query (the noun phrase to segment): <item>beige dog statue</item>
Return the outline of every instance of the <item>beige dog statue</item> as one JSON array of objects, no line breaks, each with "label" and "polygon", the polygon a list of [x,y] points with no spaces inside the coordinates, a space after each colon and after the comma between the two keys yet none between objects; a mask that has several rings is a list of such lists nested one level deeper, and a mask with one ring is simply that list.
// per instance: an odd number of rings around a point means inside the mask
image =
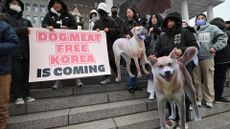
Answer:
[{"label": "beige dog statue", "polygon": [[121,56],[125,59],[127,71],[130,77],[134,77],[135,76],[131,73],[130,68],[131,58],[135,59],[134,60],[137,71],[137,77],[141,77],[142,76],[138,60],[139,58],[141,61],[142,68],[144,72],[144,73],[148,74],[148,72],[145,67],[145,64],[149,62],[146,55],[145,50],[146,52],[144,41],[147,31],[144,27],[140,26],[135,26],[137,27],[132,28],[131,33],[132,31],[133,36],[131,39],[125,38],[120,38],[115,41],[113,45],[113,49],[115,60],[115,61],[117,68],[117,76],[116,81],[121,81],[121,75],[120,64]]}]

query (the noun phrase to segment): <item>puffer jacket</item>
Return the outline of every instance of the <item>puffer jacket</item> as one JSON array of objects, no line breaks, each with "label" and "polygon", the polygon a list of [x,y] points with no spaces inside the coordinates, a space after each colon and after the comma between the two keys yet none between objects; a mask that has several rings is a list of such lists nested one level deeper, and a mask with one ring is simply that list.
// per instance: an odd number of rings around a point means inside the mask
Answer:
[{"label": "puffer jacket", "polygon": [[67,29],[77,29],[77,24],[74,17],[70,14],[68,12],[67,6],[62,0],[58,0],[62,5],[62,9],[60,16],[56,13],[52,12],[51,9],[53,6],[55,1],[58,1],[56,0],[50,0],[48,6],[48,11],[49,11],[44,18],[42,22],[42,26],[43,28],[47,28],[49,26],[53,26],[53,27],[58,29],[62,27],[60,26],[65,26],[69,28]]},{"label": "puffer jacket", "polygon": [[15,32],[8,24],[2,21],[0,21],[0,75],[7,74],[11,72],[11,68],[10,64],[9,57],[11,54],[12,50],[18,47],[19,45],[19,40],[16,33]]},{"label": "puffer jacket", "polygon": [[18,13],[19,12],[14,11],[9,8],[9,4],[11,1],[12,0],[7,0],[5,4],[3,12],[5,13],[5,16],[3,20],[10,25],[11,25],[16,32],[20,40],[20,46],[16,49],[13,51],[12,56],[13,59],[29,59],[29,40],[28,33],[29,35],[28,27],[32,27],[32,23],[28,20],[22,17],[23,16],[24,6],[24,5],[21,0],[17,0],[19,3],[22,10],[22,11]]}]

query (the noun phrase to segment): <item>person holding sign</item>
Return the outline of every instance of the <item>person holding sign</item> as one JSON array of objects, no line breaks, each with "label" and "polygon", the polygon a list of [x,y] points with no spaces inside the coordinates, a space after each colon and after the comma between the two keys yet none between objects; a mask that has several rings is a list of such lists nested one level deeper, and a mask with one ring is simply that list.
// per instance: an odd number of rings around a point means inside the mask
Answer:
[{"label": "person holding sign", "polygon": [[24,5],[22,1],[20,0],[7,0],[5,4],[3,12],[5,12],[6,16],[4,20],[6,22],[11,25],[16,32],[20,40],[20,44],[19,48],[15,49],[12,54],[11,58],[12,70],[12,81],[11,88],[12,98],[15,102],[15,104],[24,104],[26,100],[26,102],[31,102],[36,100],[28,94],[30,94],[30,85],[28,80],[29,76],[29,40],[28,36],[30,32],[30,29],[32,26],[31,22],[27,19],[23,18]]},{"label": "person holding sign", "polygon": [[[96,31],[103,30],[105,32],[106,32],[107,43],[107,47],[108,51],[109,59],[110,66],[113,70],[113,72],[117,73],[117,70],[114,57],[113,50],[112,48],[113,44],[117,37],[120,33],[119,28],[117,24],[113,19],[108,16],[109,13],[107,4],[102,2],[102,3],[99,4],[97,10],[100,17],[100,19],[96,21],[95,26],[94,24],[93,30],[98,30]],[[110,76],[106,75],[104,80],[99,83],[102,84],[106,84],[111,82]]]},{"label": "person holding sign", "polygon": [[[42,26],[43,28],[47,28],[51,31],[53,31],[54,28],[59,29],[77,29],[77,24],[75,19],[72,15],[68,13],[68,10],[66,4],[61,0],[50,0],[48,5],[48,9],[49,11],[46,15],[43,21],[42,22]],[[63,86],[63,84],[61,80],[57,80],[53,86],[52,87],[53,89],[57,89]],[[75,85],[80,86],[84,85],[83,84],[79,78],[75,80]]]}]

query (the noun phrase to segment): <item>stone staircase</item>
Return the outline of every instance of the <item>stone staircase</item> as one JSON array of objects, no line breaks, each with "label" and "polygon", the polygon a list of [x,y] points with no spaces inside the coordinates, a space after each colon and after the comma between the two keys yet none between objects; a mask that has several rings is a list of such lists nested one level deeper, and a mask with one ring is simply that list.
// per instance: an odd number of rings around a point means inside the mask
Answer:
[{"label": "stone staircase", "polygon": [[[67,86],[53,91],[51,88],[33,89],[30,94],[37,99],[35,102],[28,103],[24,105],[16,105],[12,103],[9,105],[10,116],[7,129],[155,129],[159,128],[159,119],[156,101],[148,101],[148,95],[146,92],[146,79],[141,79],[138,84],[145,90],[135,92],[135,94],[131,94],[127,91],[126,82],[115,83],[115,82],[105,85],[96,84],[102,79],[100,77],[83,79],[85,85],[82,87]],[[230,129],[230,104],[214,104],[214,108],[210,109],[204,108],[200,108],[203,119],[198,122],[193,121],[189,122],[190,129]],[[224,96],[230,97],[230,88],[225,88]]]}]

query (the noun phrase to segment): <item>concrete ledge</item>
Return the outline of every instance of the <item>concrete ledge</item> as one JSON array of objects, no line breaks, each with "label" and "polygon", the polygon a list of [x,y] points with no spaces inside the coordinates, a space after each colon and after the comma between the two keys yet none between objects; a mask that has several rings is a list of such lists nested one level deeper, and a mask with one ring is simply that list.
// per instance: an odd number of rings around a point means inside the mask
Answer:
[{"label": "concrete ledge", "polygon": [[144,90],[143,88],[143,91],[136,91],[135,94],[131,94],[127,91],[129,90],[122,91],[108,92],[109,100],[111,102],[119,101],[124,100],[134,99],[147,97],[148,95],[145,88]]},{"label": "concrete ledge", "polygon": [[88,106],[76,108],[71,109],[69,119],[69,124],[73,124],[82,122],[95,120],[108,118],[118,116],[130,114],[147,111],[147,108],[145,102],[141,100],[131,100],[131,101],[113,102],[115,103],[102,104],[98,105]]},{"label": "concrete ledge", "polygon": [[76,107],[88,105],[104,103],[108,102],[107,98],[107,94],[103,93],[98,94],[85,95],[79,96],[73,96],[60,98],[56,98],[48,99],[38,100],[34,102],[28,103],[27,106],[27,113],[32,113],[46,111],[52,110],[63,109],[72,107]]},{"label": "concrete ledge", "polygon": [[21,115],[26,114],[26,104],[20,105],[15,105],[14,103],[10,103],[9,106],[8,110],[9,109],[10,116]]},{"label": "concrete ledge", "polygon": [[54,128],[57,129],[117,129],[115,124],[113,120],[114,119],[106,119],[104,120],[94,121],[92,122],[84,123],[76,125],[66,126],[67,127]]},{"label": "concrete ledge", "polygon": [[40,113],[25,115],[10,117],[8,123],[7,129],[40,129],[56,127],[61,126],[68,125],[68,116],[69,110],[60,110],[58,111],[53,111]]},{"label": "concrete ledge", "polygon": [[150,111],[148,112],[140,113],[132,115],[125,116],[119,117],[114,118],[114,120],[118,128],[119,129],[151,129],[158,128],[159,126],[159,120],[158,111]]}]

